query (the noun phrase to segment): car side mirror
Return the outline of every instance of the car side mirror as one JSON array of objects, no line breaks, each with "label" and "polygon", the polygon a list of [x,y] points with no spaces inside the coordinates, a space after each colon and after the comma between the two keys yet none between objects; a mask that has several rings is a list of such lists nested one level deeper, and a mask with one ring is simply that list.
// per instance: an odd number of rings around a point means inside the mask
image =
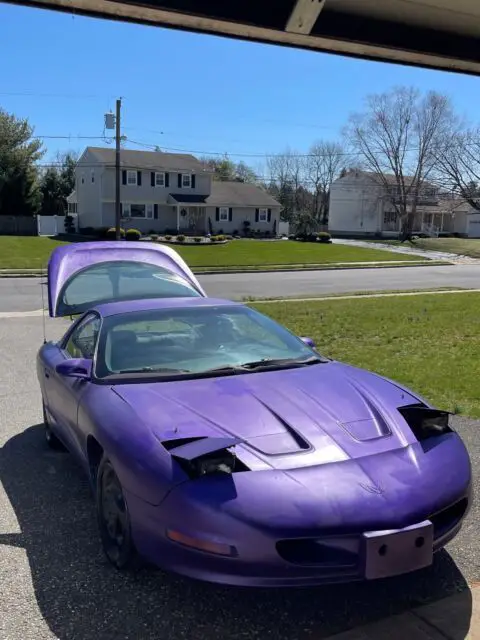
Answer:
[{"label": "car side mirror", "polygon": [[86,380],[91,380],[92,360],[81,358],[75,358],[73,359],[69,359],[62,362],[56,366],[56,372],[62,376]]},{"label": "car side mirror", "polygon": [[308,337],[300,337],[301,341],[308,346],[312,348],[316,348],[316,345],[313,339]]}]

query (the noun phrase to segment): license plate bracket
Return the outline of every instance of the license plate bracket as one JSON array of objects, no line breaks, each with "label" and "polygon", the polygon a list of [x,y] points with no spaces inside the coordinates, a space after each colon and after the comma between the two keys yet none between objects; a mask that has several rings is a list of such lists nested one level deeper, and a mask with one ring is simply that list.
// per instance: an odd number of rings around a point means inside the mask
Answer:
[{"label": "license plate bracket", "polygon": [[366,579],[370,580],[395,576],[421,569],[431,565],[433,561],[433,524],[427,520],[412,526],[398,530],[368,532],[363,534],[363,544],[364,574]]}]

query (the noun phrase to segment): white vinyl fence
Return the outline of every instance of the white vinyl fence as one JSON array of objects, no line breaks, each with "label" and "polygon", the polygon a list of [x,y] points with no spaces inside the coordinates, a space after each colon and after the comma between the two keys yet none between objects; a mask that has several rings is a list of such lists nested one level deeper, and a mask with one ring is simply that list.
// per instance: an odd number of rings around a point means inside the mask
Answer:
[{"label": "white vinyl fence", "polygon": [[[37,215],[37,232],[38,236],[54,236],[65,233],[65,216],[45,216]],[[78,221],[77,214],[69,214],[73,218],[73,222],[75,231],[78,231]]]}]

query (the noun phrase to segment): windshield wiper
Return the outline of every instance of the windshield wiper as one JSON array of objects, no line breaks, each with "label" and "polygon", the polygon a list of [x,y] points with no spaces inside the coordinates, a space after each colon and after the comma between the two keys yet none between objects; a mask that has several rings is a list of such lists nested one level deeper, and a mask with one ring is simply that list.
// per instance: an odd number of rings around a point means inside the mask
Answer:
[{"label": "windshield wiper", "polygon": [[188,370],[182,369],[169,368],[155,367],[141,367],[143,368],[119,370],[118,374],[143,373],[168,373],[175,374],[192,373]]},{"label": "windshield wiper", "polygon": [[216,373],[223,374],[234,373],[244,373],[263,368],[301,367],[328,361],[317,356],[312,356],[305,359],[299,359],[287,358],[279,359],[267,358],[256,361],[248,362],[237,365],[229,365],[213,368],[202,372],[201,375]]},{"label": "windshield wiper", "polygon": [[266,367],[298,367],[311,365],[313,364],[325,362],[325,360],[317,356],[312,356],[305,359],[287,358],[280,359],[266,358],[255,361],[243,363],[238,367],[241,369],[245,369],[249,370]]}]

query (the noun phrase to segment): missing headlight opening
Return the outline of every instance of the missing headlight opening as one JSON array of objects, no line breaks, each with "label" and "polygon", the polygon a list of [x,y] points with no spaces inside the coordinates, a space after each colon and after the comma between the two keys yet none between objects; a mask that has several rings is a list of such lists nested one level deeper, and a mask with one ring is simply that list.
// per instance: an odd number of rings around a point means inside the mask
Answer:
[{"label": "missing headlight opening", "polygon": [[178,459],[177,460],[184,470],[192,479],[208,475],[231,475],[231,474],[249,470],[244,463],[241,462],[233,452],[226,449],[201,456],[190,461]]},{"label": "missing headlight opening", "polygon": [[449,412],[429,408],[423,405],[409,405],[398,409],[412,430],[417,440],[422,441],[429,438],[446,434],[452,432],[449,422]]}]

